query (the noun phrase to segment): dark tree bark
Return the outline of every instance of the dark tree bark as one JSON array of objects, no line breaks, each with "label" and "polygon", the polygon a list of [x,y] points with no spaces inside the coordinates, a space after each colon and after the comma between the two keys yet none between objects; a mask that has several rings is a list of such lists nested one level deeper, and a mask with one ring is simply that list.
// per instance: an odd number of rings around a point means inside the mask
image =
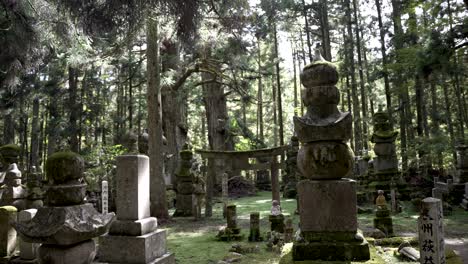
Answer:
[{"label": "dark tree bark", "polygon": [[78,136],[79,132],[77,123],[79,116],[79,105],[77,101],[78,95],[78,73],[76,68],[70,66],[68,69],[69,80],[68,78],[69,86],[69,96],[68,105],[70,106],[69,125],[69,134],[70,150],[77,153],[79,152],[79,147]]},{"label": "dark tree bark", "polygon": [[151,215],[163,221],[169,219],[166,196],[166,187],[163,172],[163,158],[162,154],[163,144],[162,117],[161,103],[160,68],[159,43],[158,22],[156,16],[148,15],[147,18],[147,77],[147,94],[148,116],[148,124],[150,168],[150,189]]},{"label": "dark tree bark", "polygon": [[31,144],[30,157],[28,169],[30,170],[33,166],[38,167],[39,149],[40,142],[39,137],[40,132],[39,121],[39,105],[40,101],[38,97],[36,97],[33,101],[32,117],[31,130]]}]

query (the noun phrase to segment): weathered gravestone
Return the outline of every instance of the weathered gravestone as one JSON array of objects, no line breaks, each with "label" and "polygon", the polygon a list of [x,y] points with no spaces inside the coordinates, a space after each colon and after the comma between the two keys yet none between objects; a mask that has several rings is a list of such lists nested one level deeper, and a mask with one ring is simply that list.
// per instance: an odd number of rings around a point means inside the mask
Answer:
[{"label": "weathered gravestone", "polygon": [[188,149],[185,149],[180,152],[180,158],[181,156],[179,167],[176,173],[177,188],[176,209],[173,215],[175,217],[188,217],[194,215],[194,206],[196,202],[196,198],[194,192],[194,184],[195,176],[191,169],[192,167],[192,161],[193,155],[192,151]]},{"label": "weathered gravestone", "polygon": [[420,250],[420,264],[445,264],[445,250],[443,221],[442,200],[430,197],[422,200],[421,211],[420,217],[418,219],[419,242]]},{"label": "weathered gravestone", "polygon": [[108,234],[100,237],[100,246],[98,254],[98,261],[108,263],[130,263],[145,264],[149,263],[154,264],[161,263],[168,264],[175,263],[174,255],[167,252],[166,239],[166,231],[161,229],[157,230],[157,219],[150,216],[150,196],[149,157],[142,155],[123,155],[116,158],[117,165],[116,186],[117,195],[116,199],[117,215],[117,220],[113,221]]},{"label": "weathered gravestone", "polygon": [[390,214],[390,210],[388,209],[383,190],[379,190],[378,192],[378,196],[376,200],[376,207],[377,207],[374,220],[374,227],[380,230],[386,234],[388,236],[394,235],[393,234],[393,228],[392,219]]},{"label": "weathered gravestone", "polygon": [[241,240],[243,237],[241,233],[241,229],[237,226],[237,220],[236,205],[228,205],[226,208],[226,212],[227,226],[225,227],[219,231],[217,236],[218,240],[222,241],[226,241]]},{"label": "weathered gravestone", "polygon": [[298,138],[302,145],[299,151],[297,160],[299,173],[305,178],[298,183],[298,192],[301,239],[293,242],[292,256],[294,261],[313,260],[338,260],[342,261],[359,260],[368,260],[370,256],[368,243],[357,231],[356,181],[350,179],[353,175],[354,154],[346,143],[352,136],[352,118],[349,112],[343,113],[338,110],[337,105],[340,99],[339,91],[335,86],[338,80],[338,71],[334,64],[324,61],[315,61],[304,68],[301,74],[301,81],[304,86],[302,93],[302,99],[307,109],[307,113],[302,117],[294,117],[294,125]]},{"label": "weathered gravestone", "polygon": [[[31,243],[27,242],[20,238],[19,239],[19,245],[20,253],[19,258],[13,260],[12,263],[15,264],[34,264],[38,262],[36,260],[37,250],[40,245],[40,244],[36,243]],[[18,215],[18,222],[27,222],[31,221],[36,214],[37,213],[37,209],[27,209],[29,210],[24,210],[19,212]]]},{"label": "weathered gravestone", "polygon": [[250,215],[250,235],[249,233],[248,241],[252,242],[261,241],[263,240],[261,236],[260,229],[260,213],[258,212],[252,212]]},{"label": "weathered gravestone", "polygon": [[283,193],[283,198],[296,198],[297,190],[296,186],[298,181],[297,170],[297,155],[299,147],[299,143],[296,136],[292,136],[286,155],[287,159],[286,160],[286,169],[284,170],[283,179],[284,188]]},{"label": "weathered gravestone", "polygon": [[42,243],[38,250],[37,256],[39,263],[44,264],[66,263],[87,264],[92,262],[96,253],[94,238],[106,233],[115,214],[102,215],[98,213],[91,204],[84,202],[86,189],[84,181],[84,159],[74,152],[59,152],[50,156],[46,163],[46,175],[49,181],[46,193],[45,206],[38,209],[36,216],[31,221],[15,223],[15,226],[23,241],[33,243]]},{"label": "weathered gravestone", "polygon": [[14,252],[16,248],[17,238],[17,233],[15,229],[11,225],[12,222],[16,221],[17,217],[17,209],[12,206],[4,206],[0,208],[0,258],[10,257]]}]

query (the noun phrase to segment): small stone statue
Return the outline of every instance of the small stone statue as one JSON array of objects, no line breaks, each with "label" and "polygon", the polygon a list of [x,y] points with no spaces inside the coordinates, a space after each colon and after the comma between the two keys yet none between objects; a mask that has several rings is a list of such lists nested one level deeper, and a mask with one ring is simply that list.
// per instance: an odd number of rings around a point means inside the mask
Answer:
[{"label": "small stone statue", "polygon": [[378,197],[376,199],[376,205],[378,209],[387,209],[387,203],[384,195],[384,191],[382,190],[378,190]]},{"label": "small stone statue", "polygon": [[280,204],[277,200],[273,200],[272,202],[271,215],[276,216],[281,215],[282,213],[282,212]]}]

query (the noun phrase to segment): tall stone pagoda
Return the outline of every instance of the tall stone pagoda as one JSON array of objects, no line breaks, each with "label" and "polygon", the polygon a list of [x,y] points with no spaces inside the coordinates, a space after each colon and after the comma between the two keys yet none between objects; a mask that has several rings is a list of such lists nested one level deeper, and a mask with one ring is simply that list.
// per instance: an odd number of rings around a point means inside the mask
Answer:
[{"label": "tall stone pagoda", "polygon": [[297,157],[298,170],[303,179],[297,185],[301,235],[294,242],[292,252],[293,261],[314,260],[340,261],[363,260],[368,260],[370,256],[368,243],[357,230],[356,181],[352,180],[353,174],[354,153],[346,143],[351,139],[352,129],[352,118],[349,112],[343,113],[338,110],[337,106],[340,99],[340,94],[336,86],[338,79],[338,72],[335,64],[322,60],[318,60],[306,66],[301,74],[301,81],[304,87],[302,91],[302,99],[308,110],[303,117],[294,117],[294,124],[298,139],[302,144]]},{"label": "tall stone pagoda", "polygon": [[374,131],[371,137],[371,142],[374,143],[374,152],[376,156],[373,161],[374,169],[372,174],[369,174],[369,191],[374,193],[375,197],[378,190],[384,190],[386,194],[390,194],[390,190],[398,188],[399,192],[408,195],[406,191],[406,184],[402,181],[398,167],[398,159],[396,153],[395,141],[398,135],[398,132],[394,130],[390,122],[388,111],[384,111],[382,105],[379,105],[379,109],[373,116]]},{"label": "tall stone pagoda", "polygon": [[177,187],[176,210],[173,216],[185,217],[194,216],[194,211],[193,213],[195,199],[194,188],[194,182],[195,176],[192,170],[192,164],[193,154],[188,145],[186,145],[180,153],[180,158],[181,156],[179,167],[175,174],[176,178]]}]

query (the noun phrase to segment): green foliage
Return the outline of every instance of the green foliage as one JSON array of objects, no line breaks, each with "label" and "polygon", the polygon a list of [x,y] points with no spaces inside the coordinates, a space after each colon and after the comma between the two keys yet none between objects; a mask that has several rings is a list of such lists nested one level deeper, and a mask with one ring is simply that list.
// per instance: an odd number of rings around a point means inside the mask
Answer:
[{"label": "green foliage", "polygon": [[115,160],[116,157],[124,154],[125,150],[121,145],[114,145],[112,146],[99,146],[91,148],[85,150],[83,156],[89,168],[85,171],[86,181],[88,184],[88,190],[92,190],[96,191],[100,190],[100,183],[104,180],[109,181],[109,186],[113,186],[112,183],[114,179],[114,172],[116,167]]}]

